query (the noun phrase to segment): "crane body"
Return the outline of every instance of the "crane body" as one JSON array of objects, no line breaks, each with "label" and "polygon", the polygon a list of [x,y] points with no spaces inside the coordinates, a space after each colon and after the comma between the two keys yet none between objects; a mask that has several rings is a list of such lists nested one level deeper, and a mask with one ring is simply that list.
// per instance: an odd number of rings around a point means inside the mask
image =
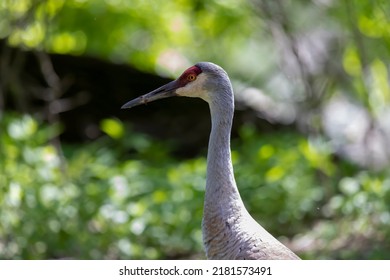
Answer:
[{"label": "crane body", "polygon": [[177,79],[149,93],[123,104],[122,109],[129,108],[156,100],[173,96],[199,97],[209,103],[212,126],[209,141],[207,159],[207,172],[202,226],[203,240],[207,259],[300,259],[293,252],[282,244],[253,219],[246,209],[240,196],[235,180],[231,158],[230,141],[234,110],[234,95],[230,80],[226,72],[219,66],[209,62],[201,62],[189,68]]}]

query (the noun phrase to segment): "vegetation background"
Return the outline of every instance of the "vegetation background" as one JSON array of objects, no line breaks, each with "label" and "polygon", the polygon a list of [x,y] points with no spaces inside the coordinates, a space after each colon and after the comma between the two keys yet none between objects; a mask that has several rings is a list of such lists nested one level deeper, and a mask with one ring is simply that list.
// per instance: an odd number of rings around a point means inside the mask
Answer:
[{"label": "vegetation background", "polygon": [[210,125],[208,108],[205,102],[180,98],[167,100],[123,112],[118,109],[123,103],[164,83],[198,61],[212,61],[227,69],[235,90],[237,106],[232,145],[235,174],[245,205],[261,224],[305,259],[390,259],[390,94],[389,75],[390,41],[390,2],[385,0],[320,0],[272,1],[260,0],[156,1],[134,0],[1,0],[0,5],[0,259],[204,259],[201,234],[201,222],[205,179],[207,142]]}]

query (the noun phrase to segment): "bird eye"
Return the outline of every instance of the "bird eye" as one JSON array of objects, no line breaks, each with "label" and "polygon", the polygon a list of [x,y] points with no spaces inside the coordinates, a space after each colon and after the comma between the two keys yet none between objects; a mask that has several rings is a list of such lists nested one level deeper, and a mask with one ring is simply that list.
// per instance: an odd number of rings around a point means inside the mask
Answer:
[{"label": "bird eye", "polygon": [[187,76],[187,80],[190,81],[190,82],[195,80],[196,79],[196,75],[194,74],[190,74]]}]

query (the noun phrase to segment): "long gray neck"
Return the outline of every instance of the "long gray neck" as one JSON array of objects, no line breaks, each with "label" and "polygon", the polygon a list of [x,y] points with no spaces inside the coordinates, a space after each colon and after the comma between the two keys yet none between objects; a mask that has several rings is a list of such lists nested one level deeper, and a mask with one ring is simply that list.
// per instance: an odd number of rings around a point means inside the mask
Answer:
[{"label": "long gray neck", "polygon": [[212,127],[209,142],[207,160],[207,170],[206,193],[206,199],[211,198],[216,200],[215,193],[229,191],[229,193],[236,193],[237,189],[234,177],[232,163],[231,159],[230,142],[232,124],[234,107],[231,104],[228,108],[220,106],[216,107],[210,104],[210,108],[212,119]]},{"label": "long gray neck", "polygon": [[203,238],[206,248],[206,253],[213,245],[215,239],[218,239],[218,235],[222,234],[221,230],[233,223],[242,216],[244,207],[235,182],[231,158],[230,145],[230,138],[234,108],[233,95],[232,92],[216,100],[209,102],[212,120],[212,127],[209,142],[207,161],[207,174],[203,220]]}]

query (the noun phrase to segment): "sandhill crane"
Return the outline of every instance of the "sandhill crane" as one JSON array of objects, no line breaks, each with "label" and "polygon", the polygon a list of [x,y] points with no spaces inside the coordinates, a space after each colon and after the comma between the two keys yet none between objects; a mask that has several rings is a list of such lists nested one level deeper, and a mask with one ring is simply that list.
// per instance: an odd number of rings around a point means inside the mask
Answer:
[{"label": "sandhill crane", "polygon": [[122,109],[129,108],[160,99],[175,96],[198,97],[208,102],[211,114],[212,127],[209,142],[207,160],[207,173],[203,217],[202,225],[203,241],[206,253],[208,259],[300,259],[295,254],[276,239],[252,218],[245,207],[241,198],[234,178],[230,147],[230,137],[234,111],[234,96],[230,80],[226,72],[219,66],[209,62],[201,62],[189,68],[177,79],[151,92],[130,101],[123,105]]}]

